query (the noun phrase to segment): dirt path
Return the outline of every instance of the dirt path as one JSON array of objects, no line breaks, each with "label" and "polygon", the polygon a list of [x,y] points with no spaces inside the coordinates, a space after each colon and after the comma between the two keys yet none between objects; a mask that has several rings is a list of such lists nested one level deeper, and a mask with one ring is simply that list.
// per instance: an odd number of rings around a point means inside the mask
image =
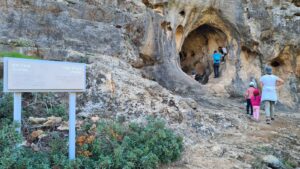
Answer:
[{"label": "dirt path", "polygon": [[218,169],[263,168],[262,157],[269,154],[274,155],[280,159],[290,167],[300,166],[300,117],[296,114],[289,115],[285,114],[279,114],[271,125],[266,124],[263,115],[260,122],[253,121],[240,111],[240,116],[246,119],[242,125],[222,131],[213,138],[207,141],[201,141],[195,145],[187,148],[181,161],[171,166],[165,167],[172,169]]}]

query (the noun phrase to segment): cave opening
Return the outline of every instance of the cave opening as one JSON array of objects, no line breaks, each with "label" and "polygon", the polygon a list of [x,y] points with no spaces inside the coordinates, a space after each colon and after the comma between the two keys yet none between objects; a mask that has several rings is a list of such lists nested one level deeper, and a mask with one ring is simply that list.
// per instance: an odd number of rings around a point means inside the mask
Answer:
[{"label": "cave opening", "polygon": [[[196,74],[196,80],[203,84],[207,84],[209,80],[210,76],[213,72],[213,64],[212,55],[215,50],[219,51],[218,50],[219,47],[227,47],[227,37],[225,33],[221,30],[207,24],[204,24],[191,32],[184,41],[181,50],[179,54],[180,60],[180,64],[182,69],[186,74],[191,75],[194,71]],[[222,77],[222,70],[224,69],[221,64],[220,73]]]},{"label": "cave opening", "polygon": [[278,67],[282,64],[278,61],[272,61],[271,64],[272,67]]}]

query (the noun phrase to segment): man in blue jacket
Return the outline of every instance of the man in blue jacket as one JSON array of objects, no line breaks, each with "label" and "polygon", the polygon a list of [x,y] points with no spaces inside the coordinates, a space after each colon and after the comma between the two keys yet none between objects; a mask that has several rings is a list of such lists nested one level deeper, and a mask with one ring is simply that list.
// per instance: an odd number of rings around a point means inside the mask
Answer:
[{"label": "man in blue jacket", "polygon": [[222,56],[222,55],[215,50],[213,56],[214,67],[213,65],[214,69],[214,74],[215,76],[213,77],[218,78],[219,76],[219,69],[220,63]]}]

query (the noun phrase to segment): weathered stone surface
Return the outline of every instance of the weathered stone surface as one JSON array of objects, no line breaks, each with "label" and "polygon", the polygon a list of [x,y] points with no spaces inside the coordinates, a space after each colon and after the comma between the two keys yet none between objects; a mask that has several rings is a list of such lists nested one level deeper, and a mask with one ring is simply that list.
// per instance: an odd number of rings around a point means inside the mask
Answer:
[{"label": "weathered stone surface", "polygon": [[[258,80],[262,73],[262,69],[266,63],[273,66],[275,74],[286,80],[285,86],[279,89],[280,103],[292,109],[296,109],[299,101],[299,68],[298,60],[300,52],[298,47],[299,43],[299,9],[297,1],[273,1],[263,0],[253,2],[240,0],[236,1],[222,1],[194,0],[186,1],[172,0],[154,1],[150,0],[140,1],[136,0],[116,1],[95,0],[84,2],[75,0],[69,1],[64,0],[56,1],[32,0],[26,1],[0,0],[1,8],[0,19],[1,23],[0,28],[0,50],[22,52],[27,54],[36,55],[46,59],[77,61],[90,63],[89,57],[95,54],[102,54],[117,57],[137,68],[143,68],[145,77],[156,80],[159,84],[174,92],[202,101],[200,97],[206,93],[224,97],[233,96],[241,96],[251,79]],[[227,62],[221,66],[221,79],[212,79],[212,74],[210,54],[218,46],[226,46],[228,50]],[[203,75],[205,85],[201,85],[185,74],[196,68],[198,73]],[[180,62],[179,52],[186,52],[189,56]],[[208,44],[201,38],[200,34],[208,40]],[[189,42],[190,36],[200,40],[193,40]],[[191,50],[196,57],[191,58]]]},{"label": "weathered stone surface", "polygon": [[[153,75],[160,83],[170,89],[184,93],[189,89],[189,94],[200,93],[204,90],[223,96],[241,96],[250,81],[255,78],[258,81],[263,72],[262,68],[267,64],[274,66],[274,73],[287,81],[280,91],[280,102],[291,108],[297,108],[297,104],[299,99],[299,88],[294,85],[299,83],[299,77],[296,77],[298,68],[292,64],[299,55],[299,49],[296,47],[300,44],[299,33],[299,17],[293,15],[300,10],[291,4],[291,2],[279,1],[275,2],[267,1],[261,1],[257,2],[247,1],[176,1],[168,1],[169,5],[166,9],[168,12],[163,18],[159,16],[155,17],[157,21],[153,23],[155,29],[157,22],[164,23],[162,30],[154,29],[151,34],[159,34],[164,30],[164,34],[160,36],[163,41],[159,41],[152,38],[154,42],[149,42],[149,37],[155,37],[146,35],[147,48],[151,44],[155,44],[160,43],[159,47],[151,46],[151,51],[159,51],[162,46],[164,50],[160,52],[160,57],[153,55],[153,59],[159,60],[163,60],[161,64],[154,66]],[[196,86],[180,69],[178,65],[179,60],[179,52],[182,51],[185,58],[181,62],[182,70],[189,74],[195,68],[200,75],[205,70],[209,77],[212,71],[211,66],[206,63],[211,63],[211,59],[202,60],[200,56],[204,56],[209,58],[213,50],[222,45],[227,47],[229,54],[225,65],[221,66],[222,77],[216,81],[210,77],[206,86]],[[201,40],[195,40],[203,36],[208,42]],[[223,42],[213,37],[223,37]],[[189,37],[196,38],[189,42]],[[190,90],[197,87],[198,91]],[[200,35],[195,34],[196,29]],[[216,43],[211,43],[214,38]],[[204,49],[206,43],[210,43]],[[210,29],[205,29],[205,27],[210,27]],[[182,84],[183,80],[187,83]],[[152,4],[156,3],[148,1]]]},{"label": "weathered stone surface", "polygon": [[[271,127],[262,123],[254,123],[244,116],[241,109],[242,103],[232,97],[240,97],[252,79],[257,81],[262,74],[264,65],[269,64],[273,66],[274,73],[286,81],[285,85],[279,89],[279,104],[299,112],[300,67],[299,34],[300,30],[299,5],[298,1],[288,0],[259,0],[255,1],[235,0],[87,0],[0,0],[0,51],[16,51],[30,55],[36,55],[44,59],[73,61],[87,63],[87,92],[77,95],[78,117],[88,119],[93,122],[107,118],[128,121],[144,122],[148,115],[164,118],[172,129],[184,136],[184,143],[188,147],[178,168],[219,168],[220,164],[226,168],[253,168],[252,163],[258,155],[267,155],[257,151],[257,143],[262,144],[269,149],[271,144],[292,159],[299,162],[299,120],[291,118],[273,122]],[[222,75],[219,79],[212,78],[210,54],[220,45],[226,46],[229,52],[225,63],[221,65]],[[195,67],[199,73],[205,74],[207,84],[199,84],[188,75]],[[179,54],[183,51],[190,52],[185,61],[181,60]],[[62,121],[53,119],[49,126],[60,126]],[[195,53],[195,58],[191,53],[192,49]],[[67,123],[61,126],[67,128]]]}]

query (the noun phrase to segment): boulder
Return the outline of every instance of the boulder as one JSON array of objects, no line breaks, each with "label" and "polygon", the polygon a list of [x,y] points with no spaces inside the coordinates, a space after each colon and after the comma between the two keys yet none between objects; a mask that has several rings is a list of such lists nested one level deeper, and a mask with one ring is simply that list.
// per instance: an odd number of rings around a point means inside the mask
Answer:
[{"label": "boulder", "polygon": [[263,157],[263,161],[270,167],[273,169],[284,169],[284,166],[282,162],[276,157],[272,155],[268,155]]}]

